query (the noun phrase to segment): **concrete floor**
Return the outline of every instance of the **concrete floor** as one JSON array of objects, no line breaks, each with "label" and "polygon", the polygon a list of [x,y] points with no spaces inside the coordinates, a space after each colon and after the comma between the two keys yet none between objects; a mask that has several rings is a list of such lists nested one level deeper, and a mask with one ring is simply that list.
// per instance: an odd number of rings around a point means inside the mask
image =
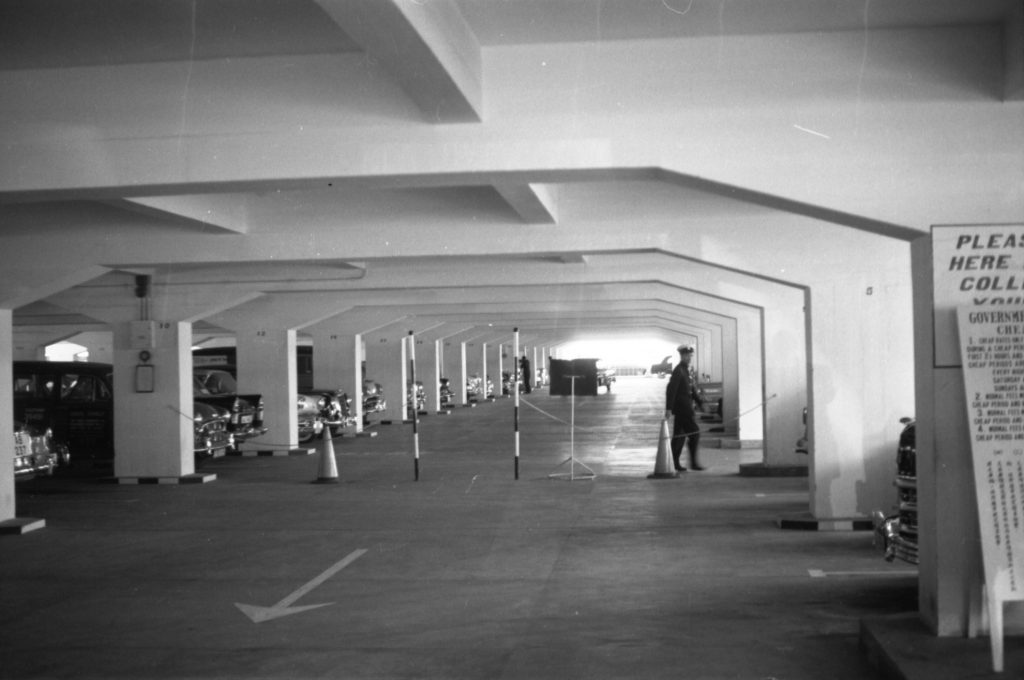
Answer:
[{"label": "concrete floor", "polygon": [[[0,678],[13,678],[569,678],[864,679],[892,661],[886,649],[913,647],[907,638],[885,638],[885,622],[870,635],[870,654],[861,648],[862,620],[890,621],[916,609],[916,575],[910,566],[886,563],[873,548],[870,533],[782,531],[775,518],[807,509],[807,478],[738,476],[739,463],[760,460],[760,450],[705,447],[703,461],[710,470],[664,481],[647,479],[655,465],[664,380],[624,377],[610,393],[575,400],[576,435],[570,440],[571,400],[538,391],[526,396],[521,411],[520,479],[514,479],[513,407],[510,398],[423,418],[419,427],[420,479],[415,482],[411,425],[379,426],[377,437],[335,439],[338,483],[316,484],[322,456],[223,458],[202,466],[218,478],[208,485],[120,486],[80,477],[32,480],[18,485],[18,515],[46,518],[46,528],[23,535],[0,537]],[[593,480],[549,476],[587,470],[597,473]]]}]

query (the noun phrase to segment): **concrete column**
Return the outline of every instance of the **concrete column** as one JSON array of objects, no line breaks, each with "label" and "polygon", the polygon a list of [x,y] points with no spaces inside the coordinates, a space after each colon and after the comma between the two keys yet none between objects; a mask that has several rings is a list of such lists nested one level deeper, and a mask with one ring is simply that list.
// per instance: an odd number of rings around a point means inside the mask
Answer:
[{"label": "concrete column", "polygon": [[[803,434],[803,409],[811,403],[809,392],[811,377],[808,365],[808,342],[805,330],[807,322],[802,303],[802,295],[798,295],[799,304],[784,307],[779,305],[764,313],[763,349],[757,349],[747,346],[746,356],[757,355],[757,364],[749,362],[741,366],[742,375],[757,381],[761,400],[765,400],[764,451],[764,465],[777,467],[808,466],[813,455],[795,453],[796,442]],[[839,517],[827,513],[823,518]],[[760,376],[754,371],[761,369]]]},{"label": "concrete column", "polygon": [[268,428],[267,434],[243,444],[241,450],[252,451],[264,449],[285,450],[298,448],[298,418],[296,399],[298,392],[296,358],[297,334],[294,329],[276,328],[258,322],[240,327],[236,332],[237,346],[237,378],[239,394],[260,394],[264,400],[264,426]]},{"label": "concrete column", "polygon": [[498,342],[489,344],[490,350],[488,356],[489,374],[494,384],[494,389],[493,393],[496,398],[500,398],[502,394],[502,386],[504,363],[502,355],[505,349],[505,344]]},{"label": "concrete column", "polygon": [[413,377],[414,371],[412,365],[415,355],[415,349],[411,344],[407,335],[403,335],[401,345],[401,383],[404,387],[401,409],[401,417],[403,422],[411,422],[416,414],[414,412],[415,403],[412,398],[414,390]]},{"label": "concrete column", "polygon": [[[0,531],[12,530],[18,525],[15,521],[14,467],[13,376],[10,367],[14,358],[12,348],[13,326],[13,312],[9,309],[0,309],[0,365],[8,368],[0,372]],[[38,529],[45,524],[40,520],[36,520]]]},{"label": "concrete column", "polygon": [[468,350],[468,342],[461,342],[459,345],[460,356],[459,357],[459,372],[457,388],[461,397],[461,403],[464,407],[468,405],[468,399],[467,382],[469,375]]},{"label": "concrete column", "polygon": [[417,380],[421,381],[424,387],[426,402],[424,409],[427,413],[440,411],[439,384],[439,340],[421,339],[417,337],[415,352]]},{"label": "concrete column", "polygon": [[[896,279],[905,263],[877,262],[878,272],[848,272],[844,279],[816,282],[811,291],[812,322],[810,331],[814,414],[812,420],[814,449],[811,458],[811,513],[820,520],[857,519],[868,521],[873,510],[890,507],[894,499],[893,469],[901,416],[913,416],[914,403],[913,336],[911,317],[912,302],[909,282]],[[828,313],[827,318],[818,319],[817,300]],[[894,278],[891,282],[880,279],[884,274]],[[792,404],[789,410],[796,411],[797,404]],[[783,341],[774,347],[787,346]]]},{"label": "concrete column", "polygon": [[354,337],[353,350],[354,372],[354,385],[351,393],[353,413],[356,419],[356,433],[362,433],[364,428],[363,417],[364,419],[363,400],[363,366],[365,362],[365,345],[362,334],[356,334]]},{"label": "concrete column", "polygon": [[376,419],[383,423],[402,423],[406,399],[404,355],[402,348],[405,340],[401,331],[395,330],[388,334],[371,333],[365,337],[366,347],[366,378],[381,384],[388,407],[383,413],[369,414],[371,420]]},{"label": "concrete column", "polygon": [[485,342],[480,342],[479,347],[480,375],[482,379],[482,399],[486,398],[488,394],[487,383],[489,379],[493,380],[491,373],[491,368],[488,361],[489,354],[494,349]]},{"label": "concrete column", "polygon": [[[192,324],[188,322],[150,321],[147,331],[141,332],[132,322],[113,323],[114,467],[114,475],[122,484],[146,480],[176,481],[191,477],[195,474],[194,455],[192,369],[191,352]],[[151,370],[139,366],[152,366],[152,384],[145,385],[139,372]],[[150,353],[145,361],[142,352]],[[216,476],[205,476],[202,482]],[[142,339],[149,333],[149,340]]]}]

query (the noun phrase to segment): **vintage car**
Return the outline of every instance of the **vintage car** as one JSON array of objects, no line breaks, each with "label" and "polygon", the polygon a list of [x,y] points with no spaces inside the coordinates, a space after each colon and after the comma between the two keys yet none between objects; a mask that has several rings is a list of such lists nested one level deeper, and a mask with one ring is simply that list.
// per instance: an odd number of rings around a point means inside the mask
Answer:
[{"label": "vintage car", "polygon": [[906,417],[899,420],[903,427],[899,437],[896,453],[896,474],[894,482],[897,489],[897,501],[896,512],[888,515],[878,509],[872,513],[874,528],[875,544],[883,553],[887,561],[898,559],[913,564],[918,564],[917,480],[916,469],[916,423],[914,419]]},{"label": "vintage car", "polygon": [[442,377],[440,380],[439,391],[440,389],[440,404],[442,408],[451,408],[454,404],[454,396],[451,388],[450,379]]},{"label": "vintage car", "polygon": [[314,389],[303,391],[298,395],[299,421],[299,440],[303,443],[311,441],[323,432],[323,427],[328,427],[332,436],[336,436],[341,430],[355,425],[355,417],[351,410],[351,398],[342,390]]},{"label": "vintage car", "polygon": [[426,400],[425,389],[422,381],[416,381],[415,386],[407,383],[407,392],[408,396],[406,402],[406,410],[415,409],[417,413],[423,411],[426,407]]},{"label": "vintage car", "polygon": [[467,394],[467,400],[472,403],[478,402],[483,399],[490,399],[494,398],[494,388],[492,379],[488,377],[485,384],[483,379],[479,373],[473,373],[467,380],[466,386]]},{"label": "vintage car", "polygon": [[597,387],[605,387],[606,392],[610,392],[612,384],[616,381],[616,369],[605,367],[602,362],[598,361],[596,365],[597,371]]},{"label": "vintage car", "polygon": [[193,401],[193,410],[194,455],[198,459],[202,459],[224,455],[226,451],[234,446],[234,441],[229,429],[231,414],[227,409],[211,404]]},{"label": "vintage car", "polygon": [[55,440],[51,430],[28,426],[19,422],[15,422],[14,443],[14,471],[16,480],[29,479],[38,475],[51,476],[57,467],[68,463],[69,458],[67,447]]},{"label": "vintage car", "polygon": [[362,402],[364,419],[368,414],[386,411],[387,407],[387,403],[383,392],[383,388],[381,384],[368,378],[363,380],[362,388],[363,396]]},{"label": "vintage car", "polygon": [[660,378],[663,378],[671,373],[673,369],[672,354],[664,357],[661,361],[652,365],[650,369],[651,374],[656,375]]},{"label": "vintage car", "polygon": [[[102,463],[112,460],[114,453],[112,366],[104,363],[81,362],[16,361],[13,365],[14,399],[14,419],[37,431],[51,431],[56,442],[66,449],[71,462],[90,460]],[[194,447],[197,458],[222,453],[231,442],[227,427],[229,412],[214,405],[206,405],[197,399],[193,404]]]},{"label": "vintage car", "polygon": [[263,426],[264,414],[264,402],[261,394],[239,394],[234,376],[228,369],[214,366],[193,366],[193,396],[195,402],[208,404],[226,409],[229,413],[228,431],[232,439],[232,447],[236,448],[245,441],[265,434],[269,429]]}]

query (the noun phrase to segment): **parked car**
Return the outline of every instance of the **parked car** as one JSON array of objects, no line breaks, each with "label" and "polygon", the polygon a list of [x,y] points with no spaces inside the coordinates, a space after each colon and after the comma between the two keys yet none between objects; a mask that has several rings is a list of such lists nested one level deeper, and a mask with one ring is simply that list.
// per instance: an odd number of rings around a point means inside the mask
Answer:
[{"label": "parked car", "polygon": [[364,420],[368,414],[386,411],[387,407],[387,403],[384,394],[382,385],[368,378],[363,380],[362,388],[363,392],[363,410]]},{"label": "parked car", "polygon": [[51,476],[58,466],[65,465],[69,462],[68,448],[54,439],[52,430],[28,426],[19,422],[15,422],[14,441],[14,471],[16,480],[29,479],[38,475]]},{"label": "parked car", "polygon": [[477,373],[473,373],[467,380],[467,398],[469,402],[477,402],[482,399],[488,399],[493,398],[494,394],[493,381],[488,377],[485,386],[483,378]]},{"label": "parked car", "polygon": [[887,561],[898,559],[913,564],[918,564],[917,480],[916,473],[916,420],[906,417],[899,421],[904,425],[899,437],[896,454],[896,467],[895,485],[897,489],[897,503],[896,512],[888,515],[878,509],[872,513],[874,528],[875,543],[882,551]]},{"label": "parked car", "polygon": [[442,408],[452,408],[454,401],[454,396],[452,392],[449,378],[442,377],[440,380],[440,404]]},{"label": "parked car", "polygon": [[604,367],[600,361],[597,364],[597,387],[605,387],[606,392],[610,392],[612,384],[616,381],[616,369]]},{"label": "parked car", "polygon": [[344,391],[314,388],[298,394],[299,422],[299,440],[303,443],[311,441],[321,434],[324,427],[328,427],[332,437],[336,436],[343,428],[350,427],[355,424],[355,417],[351,411],[351,399]]},{"label": "parked car", "polygon": [[426,407],[426,400],[425,389],[422,381],[416,381],[415,386],[407,383],[407,390],[406,411],[413,408],[418,412],[423,411]]},{"label": "parked car", "polygon": [[232,439],[232,447],[237,448],[241,443],[266,433],[269,429],[263,426],[264,414],[264,402],[261,394],[239,394],[234,376],[228,369],[210,366],[193,367],[193,391],[194,401],[226,409],[229,413],[228,431]]},{"label": "parked car", "polygon": [[[88,362],[14,361],[13,366],[14,398],[14,418],[33,431],[42,432],[50,431],[55,442],[65,449],[70,462],[89,460],[108,463],[114,455],[113,396],[112,381],[113,369],[111,364]],[[230,412],[213,404],[205,404],[197,398],[193,404],[194,447],[197,458],[221,454],[231,442],[228,426]]]},{"label": "parked car", "polygon": [[72,461],[89,460],[104,462],[112,460],[114,454],[113,395],[111,385],[112,367],[108,364],[73,362],[15,361],[13,365],[14,409],[14,420],[38,431],[50,430],[56,439],[66,445]]},{"label": "parked car", "polygon": [[673,369],[672,355],[668,355],[663,358],[661,362],[656,363],[651,366],[650,373],[659,377],[662,378],[671,373]]},{"label": "parked car", "polygon": [[209,458],[224,455],[225,451],[234,446],[233,436],[229,431],[231,414],[226,408],[193,400],[194,448],[194,454],[197,459]]},{"label": "parked car", "polygon": [[[507,371],[502,371],[502,396],[511,396],[515,388],[517,376]],[[522,382],[519,382],[518,385],[520,393],[524,391],[524,386]]]}]

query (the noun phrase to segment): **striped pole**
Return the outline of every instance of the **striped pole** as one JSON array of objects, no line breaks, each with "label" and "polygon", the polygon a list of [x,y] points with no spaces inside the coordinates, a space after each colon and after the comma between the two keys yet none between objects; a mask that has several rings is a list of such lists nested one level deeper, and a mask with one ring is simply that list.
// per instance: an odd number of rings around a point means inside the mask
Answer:
[{"label": "striped pole", "polygon": [[518,326],[514,330],[514,360],[516,363],[514,373],[516,377],[513,387],[514,391],[514,451],[515,455],[514,464],[515,480],[519,479],[520,440],[519,429],[520,387],[522,377],[521,373],[522,365],[519,359],[519,335]]},{"label": "striped pole", "polygon": [[408,398],[412,414],[413,437],[414,449],[414,480],[419,482],[419,449],[418,426],[418,409],[416,403],[416,381],[415,358],[415,344],[414,331],[410,330],[408,334],[409,344],[410,377],[411,385]]}]

